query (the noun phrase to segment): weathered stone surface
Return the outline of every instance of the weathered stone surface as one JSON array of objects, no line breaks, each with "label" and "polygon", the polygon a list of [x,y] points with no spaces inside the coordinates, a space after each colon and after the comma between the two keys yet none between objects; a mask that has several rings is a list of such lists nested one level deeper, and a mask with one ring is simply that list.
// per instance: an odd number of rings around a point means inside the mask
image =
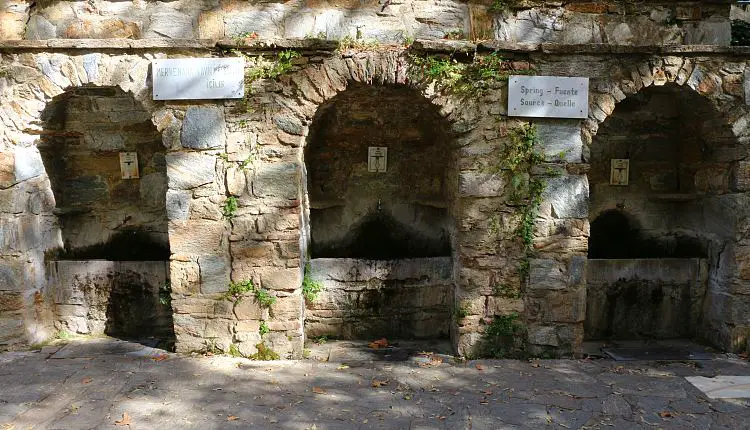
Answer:
[{"label": "weathered stone surface", "polygon": [[461,172],[460,177],[460,192],[462,196],[473,197],[494,197],[502,195],[505,185],[502,175],[493,173],[485,173],[473,171]]},{"label": "weathered stone surface", "polygon": [[166,194],[166,211],[168,219],[173,220],[185,220],[189,218],[190,210],[190,203],[193,195],[188,191],[182,191],[168,190]]},{"label": "weathered stone surface", "polygon": [[230,279],[230,271],[228,259],[224,256],[218,255],[210,255],[206,256],[202,256],[198,258],[198,264],[200,268],[201,292],[205,294],[224,292],[228,290]]},{"label": "weathered stone surface", "polygon": [[568,277],[566,268],[564,264],[558,261],[549,259],[530,259],[530,267],[529,288],[536,290],[559,290],[567,288],[568,284]]},{"label": "weathered stone surface", "polygon": [[140,182],[140,195],[141,201],[144,205],[152,207],[163,207],[165,201],[165,197],[167,193],[167,179],[165,174],[161,173],[153,173],[141,177]]},{"label": "weathered stone surface", "polygon": [[16,175],[15,174],[15,153],[9,151],[7,152],[0,152],[0,189],[4,189],[12,186],[15,182]]},{"label": "weathered stone surface", "polygon": [[144,38],[153,38],[166,37],[172,39],[190,39],[195,37],[193,26],[193,20],[191,16],[174,9],[164,8],[150,15],[150,24],[143,31]]},{"label": "weathered stone surface", "polygon": [[240,196],[244,194],[246,190],[246,173],[243,169],[236,167],[227,168],[226,177],[227,191],[232,195],[236,196]]},{"label": "weathered stone surface", "polygon": [[223,111],[216,107],[190,106],[187,110],[182,125],[181,138],[183,147],[194,149],[211,149],[224,148],[225,142],[225,123]]},{"label": "weathered stone surface", "polygon": [[299,119],[293,116],[289,115],[277,115],[274,119],[275,124],[283,131],[291,135],[303,135],[304,127]]},{"label": "weathered stone surface", "polygon": [[169,221],[169,228],[170,248],[173,254],[204,255],[208,252],[216,252],[221,250],[221,245],[224,239],[226,232],[225,224],[221,222],[202,220],[188,220],[186,221]]},{"label": "weathered stone surface", "polygon": [[261,270],[261,283],[263,288],[271,290],[294,290],[300,288],[302,281],[301,270],[298,268],[280,269],[274,268],[269,268]]},{"label": "weathered stone surface", "polygon": [[15,149],[15,178],[16,182],[24,181],[45,174],[45,168],[40,153],[36,147],[25,147],[17,146]]},{"label": "weathered stone surface", "polygon": [[588,218],[588,208],[589,186],[587,176],[560,176],[547,179],[547,185],[543,194],[543,200],[551,203],[553,211],[553,215],[557,218]]},{"label": "weathered stone surface", "polygon": [[685,35],[684,44],[695,44],[716,45],[729,46],[731,39],[731,24],[729,20],[721,18],[714,19],[710,18],[696,23],[684,25]]},{"label": "weathered stone surface", "polygon": [[562,120],[553,122],[544,121],[536,124],[539,146],[538,150],[543,154],[545,161],[563,161],[577,163],[582,162],[582,151],[583,145],[581,137],[581,129],[579,121],[565,121]]},{"label": "weathered stone surface", "polygon": [[255,172],[252,182],[252,186],[253,194],[258,197],[275,197],[293,200],[298,198],[299,194],[300,168],[296,163],[275,163],[259,165]]},{"label": "weathered stone surface", "polygon": [[538,345],[559,346],[560,342],[558,337],[556,328],[553,326],[533,326],[528,328],[529,334],[529,342],[533,344]]},{"label": "weathered stone surface", "polygon": [[32,15],[30,18],[26,26],[26,38],[29,39],[36,40],[53,39],[56,35],[56,28],[51,22],[41,15]]},{"label": "weathered stone surface", "polygon": [[[238,320],[260,320],[263,316],[263,311],[258,302],[251,297],[244,297],[239,302],[234,305],[234,314]],[[242,328],[243,331],[254,328],[256,333],[259,327],[259,323],[255,322],[247,322],[250,323],[250,327],[248,328],[246,323],[240,328],[239,323],[236,330],[240,330]]]},{"label": "weathered stone surface", "polygon": [[170,153],[166,155],[168,182],[170,190],[185,190],[190,189],[213,182],[216,177],[216,159],[213,155],[196,153]]}]

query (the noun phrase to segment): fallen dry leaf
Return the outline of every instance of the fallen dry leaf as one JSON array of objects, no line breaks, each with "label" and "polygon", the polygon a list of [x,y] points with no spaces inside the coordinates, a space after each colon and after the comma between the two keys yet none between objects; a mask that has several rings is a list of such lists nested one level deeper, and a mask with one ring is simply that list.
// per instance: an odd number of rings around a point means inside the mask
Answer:
[{"label": "fallen dry leaf", "polygon": [[342,364],[337,367],[337,370],[341,370],[350,368],[351,367],[345,364]]},{"label": "fallen dry leaf", "polygon": [[483,394],[488,395],[488,396],[493,394],[494,393],[490,390],[481,390],[483,391],[479,391]]},{"label": "fallen dry leaf", "polygon": [[154,361],[162,361],[167,359],[169,355],[165,354],[160,354],[150,358]]},{"label": "fallen dry leaf", "polygon": [[373,349],[376,349],[385,348],[389,346],[389,344],[386,338],[382,338],[375,341],[369,343],[368,346]]},{"label": "fallen dry leaf", "polygon": [[389,382],[389,380],[380,380],[374,379],[371,384],[373,388],[374,387],[379,387],[387,385]]},{"label": "fallen dry leaf", "polygon": [[128,426],[132,424],[130,415],[126,412],[123,412],[122,419],[114,422],[116,425],[121,426]]},{"label": "fallen dry leaf", "polygon": [[659,416],[663,418],[668,418],[672,417],[672,414],[670,412],[666,411],[663,411],[659,413]]},{"label": "fallen dry leaf", "polygon": [[230,421],[235,421],[239,419],[239,417],[231,415],[227,417],[227,420]]},{"label": "fallen dry leaf", "polygon": [[90,377],[86,377],[82,380],[82,384],[88,384],[94,380]]},{"label": "fallen dry leaf", "polygon": [[477,370],[481,371],[485,370],[485,366],[481,364],[476,364],[475,367]]},{"label": "fallen dry leaf", "polygon": [[313,386],[312,388],[312,392],[316,394],[327,394],[327,391],[324,389],[320,387]]}]

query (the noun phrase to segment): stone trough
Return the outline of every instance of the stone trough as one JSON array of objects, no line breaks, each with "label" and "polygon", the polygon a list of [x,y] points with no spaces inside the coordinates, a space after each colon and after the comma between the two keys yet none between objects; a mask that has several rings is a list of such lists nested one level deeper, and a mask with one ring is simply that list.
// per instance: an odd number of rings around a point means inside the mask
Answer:
[{"label": "stone trough", "polygon": [[426,339],[449,338],[454,286],[453,281],[453,263],[451,257],[434,257],[391,260],[376,260],[337,258],[320,258],[310,260],[308,275],[311,279],[322,283],[324,287],[316,300],[307,304],[305,324],[305,332],[308,337],[324,336],[346,339],[371,339],[385,337],[389,339]]},{"label": "stone trough", "polygon": [[48,293],[53,310],[55,328],[72,333],[91,335],[106,335],[134,339],[153,338],[157,340],[168,341],[174,339],[171,308],[160,302],[160,292],[168,284],[168,261],[123,261],[89,260],[85,261],[47,261]]},{"label": "stone trough", "polygon": [[652,339],[691,338],[698,335],[709,275],[708,260],[700,258],[662,258],[658,259],[589,259],[587,270],[587,309],[585,325],[585,331],[587,339]]}]

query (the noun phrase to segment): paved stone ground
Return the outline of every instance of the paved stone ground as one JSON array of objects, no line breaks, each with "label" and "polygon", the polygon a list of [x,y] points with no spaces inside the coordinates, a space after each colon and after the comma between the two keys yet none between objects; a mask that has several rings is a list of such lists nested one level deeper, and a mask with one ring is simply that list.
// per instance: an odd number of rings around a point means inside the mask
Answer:
[{"label": "paved stone ground", "polygon": [[282,362],[258,362],[227,357],[182,356],[121,341],[103,339],[45,348],[37,352],[12,352],[0,354],[0,429],[176,428],[353,429],[360,428],[413,429],[613,428],[716,429],[750,429],[750,400],[710,400],[685,380],[684,376],[750,375],[750,364],[742,359],[719,355],[715,360],[696,362],[617,362],[609,360],[545,360],[539,361],[485,360],[456,363],[444,356],[422,356],[401,362],[353,360],[347,364],[309,360]]}]

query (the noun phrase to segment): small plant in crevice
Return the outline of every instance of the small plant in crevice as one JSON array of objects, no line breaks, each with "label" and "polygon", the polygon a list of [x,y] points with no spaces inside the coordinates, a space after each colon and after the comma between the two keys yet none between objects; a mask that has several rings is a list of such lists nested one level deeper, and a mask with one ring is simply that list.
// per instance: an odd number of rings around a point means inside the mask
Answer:
[{"label": "small plant in crevice", "polygon": [[518,3],[518,0],[493,0],[489,8],[491,12],[498,13],[509,12],[510,8]]},{"label": "small plant in crevice", "polygon": [[265,343],[262,342],[256,345],[258,351],[247,358],[254,360],[263,361],[276,360],[280,359],[279,354],[274,351],[266,346]]},{"label": "small plant in crevice", "polygon": [[411,72],[416,79],[426,77],[432,80],[459,95],[475,95],[487,89],[492,82],[505,82],[511,74],[526,75],[535,73],[530,67],[523,68],[515,67],[518,63],[505,59],[496,52],[487,55],[475,55],[471,62],[459,62],[456,58],[450,57],[424,56],[412,55],[411,60],[412,65]]},{"label": "small plant in crevice", "polygon": [[208,338],[203,340],[203,347],[199,352],[205,355],[217,355],[223,352],[218,346],[215,338]]},{"label": "small plant in crevice", "polygon": [[228,196],[222,206],[222,213],[223,217],[230,220],[234,218],[238,209],[238,201],[237,197],[233,196]]},{"label": "small plant in crevice", "polygon": [[163,285],[159,289],[159,303],[166,309],[172,309],[171,303],[172,301],[171,294],[172,290],[170,281],[166,280]]},{"label": "small plant in crevice", "polygon": [[246,281],[230,282],[228,289],[224,296],[225,299],[232,301],[236,304],[240,303],[243,298],[246,294],[251,293],[256,301],[261,307],[268,308],[276,302],[276,297],[272,295],[266,290],[255,286],[252,280],[244,280]]},{"label": "small plant in crevice", "polygon": [[255,288],[254,293],[255,300],[257,301],[260,306],[265,308],[269,308],[276,303],[277,298],[269,293],[267,290],[259,288]]},{"label": "small plant in crevice", "polygon": [[520,298],[520,293],[519,289],[514,287],[510,285],[501,283],[502,284],[496,284],[493,288],[493,295],[503,297],[514,299]]},{"label": "small plant in crevice", "polygon": [[369,50],[373,50],[381,47],[381,43],[376,40],[365,40],[360,37],[354,38],[350,36],[346,36],[339,40],[338,51],[357,50],[362,51]]},{"label": "small plant in crevice", "polygon": [[465,34],[462,29],[458,29],[447,32],[443,35],[443,39],[452,40],[461,40],[466,39]]},{"label": "small plant in crevice", "polygon": [[236,303],[240,302],[245,294],[251,292],[255,291],[255,287],[252,280],[247,280],[243,281],[235,282],[230,282],[227,292],[225,294],[225,299],[233,301]]},{"label": "small plant in crevice", "polygon": [[309,271],[309,264],[305,265],[304,274],[302,285],[302,293],[307,303],[313,303],[317,298],[318,294],[323,290],[323,285],[321,282],[313,280],[310,276]]},{"label": "small plant in crevice", "polygon": [[232,343],[229,347],[228,354],[233,357],[240,358],[238,357],[243,357],[242,353],[239,350],[239,348],[237,344]]},{"label": "small plant in crevice", "polygon": [[73,336],[73,334],[65,330],[60,330],[55,334],[55,338],[61,340],[70,340]]},{"label": "small plant in crevice", "polygon": [[321,335],[311,338],[312,341],[317,344],[321,345],[326,344],[329,338],[329,336],[327,335]]},{"label": "small plant in crevice", "polygon": [[[248,54],[238,49],[233,49],[229,51],[236,56],[242,57],[246,60],[245,75],[245,86],[244,109],[246,113],[250,113],[254,112],[252,105],[251,98],[254,94],[253,89],[253,83],[263,79],[276,79],[292,70],[294,66],[294,60],[301,56],[299,52],[289,49],[283,50],[277,53],[274,59],[268,59],[262,55],[257,56]],[[235,42],[239,43],[240,39]]]},{"label": "small plant in crevice", "polygon": [[468,305],[464,303],[460,304],[457,304],[454,308],[454,316],[456,320],[464,319],[464,318],[468,317],[470,313]]},{"label": "small plant in crevice", "polygon": [[490,324],[486,326],[482,339],[482,343],[483,355],[494,358],[502,358],[519,357],[523,354],[525,343],[525,326],[520,320],[520,316],[516,313],[506,315],[495,316]]},{"label": "small plant in crevice", "polygon": [[267,334],[270,333],[270,330],[266,322],[267,321],[261,321],[259,328],[259,333],[262,337],[263,336]]}]

